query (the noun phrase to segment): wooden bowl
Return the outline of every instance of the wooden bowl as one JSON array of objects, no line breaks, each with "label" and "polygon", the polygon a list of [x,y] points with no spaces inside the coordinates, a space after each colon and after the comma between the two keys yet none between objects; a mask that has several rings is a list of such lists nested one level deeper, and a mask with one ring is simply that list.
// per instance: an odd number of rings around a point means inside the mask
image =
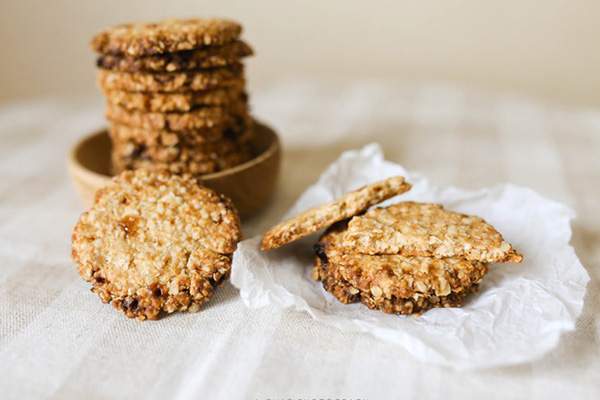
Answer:
[{"label": "wooden bowl", "polygon": [[[208,187],[231,198],[242,218],[247,218],[254,215],[267,205],[275,189],[280,167],[281,149],[279,139],[276,133],[266,125],[255,122],[255,134],[253,140],[253,145],[258,151],[258,156],[247,162],[226,170],[201,176],[197,179]],[[93,203],[95,192],[111,181],[111,143],[106,129],[88,135],[74,145],[70,153],[68,161],[68,168],[72,179],[86,207],[90,207]]]}]

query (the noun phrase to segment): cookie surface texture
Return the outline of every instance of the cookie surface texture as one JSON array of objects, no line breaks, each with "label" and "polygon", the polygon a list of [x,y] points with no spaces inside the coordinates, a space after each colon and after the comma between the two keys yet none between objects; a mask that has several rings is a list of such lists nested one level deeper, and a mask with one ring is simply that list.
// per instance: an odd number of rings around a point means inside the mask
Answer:
[{"label": "cookie surface texture", "polygon": [[135,110],[149,112],[188,112],[195,108],[205,106],[221,106],[226,107],[236,102],[246,102],[246,96],[242,89],[232,88],[226,89],[217,89],[205,91],[181,92],[170,93],[152,92],[131,92],[116,90],[111,90],[104,93],[108,102],[113,105],[121,107],[130,110]]},{"label": "cookie surface texture", "polygon": [[264,234],[261,244],[261,250],[268,250],[277,248],[328,227],[335,223],[366,211],[370,207],[392,197],[403,193],[409,190],[411,186],[401,175],[365,186],[352,192],[346,194],[339,199],[331,203],[310,209],[291,219],[277,225]]},{"label": "cookie surface texture", "polygon": [[239,63],[240,59],[247,57],[253,54],[252,48],[245,42],[239,40],[222,46],[201,48],[201,49],[141,57],[137,57],[109,54],[100,56],[97,60],[97,65],[99,68],[125,72],[147,72],[154,73],[184,71],[228,66]]},{"label": "cookie surface texture", "polygon": [[162,312],[195,311],[212,296],[213,290],[229,273],[232,254],[241,236],[239,218],[230,201],[211,190],[200,186],[191,178],[151,173],[144,170],[124,172],[97,193],[95,202],[90,210],[82,214],[72,233],[72,255],[82,277],[93,285],[92,290],[105,302],[112,302],[113,306],[129,317],[141,319],[157,319]]},{"label": "cookie surface texture", "polygon": [[440,258],[451,257],[459,257],[471,260],[485,262],[520,262],[522,257],[502,236],[496,229],[481,218],[450,211],[437,204],[409,202],[401,202],[388,207],[371,209],[366,214],[351,219],[342,241],[341,246],[353,252],[365,254],[400,254],[406,256],[420,256]]},{"label": "cookie surface texture", "polygon": [[245,84],[243,76],[243,68],[241,64],[236,64],[227,67],[202,70],[198,70],[182,72],[151,73],[141,72],[124,72],[99,69],[97,75],[97,83],[104,92],[114,90],[136,92],[170,92],[193,91],[203,91],[218,88],[239,87]]},{"label": "cookie surface texture", "polygon": [[118,25],[107,29],[95,36],[91,42],[92,49],[98,53],[107,54],[123,54],[136,57],[196,49],[208,46],[222,45],[236,40],[241,33],[242,29],[241,25],[234,21],[223,19],[173,19],[165,20],[154,23],[131,23]]},{"label": "cookie surface texture", "polygon": [[323,282],[323,287],[343,303],[360,301],[372,309],[377,309],[388,313],[405,314],[421,313],[434,307],[454,307],[462,305],[463,299],[469,294],[476,291],[479,283],[487,271],[487,264],[477,261],[472,261],[459,258],[408,257],[400,255],[368,255],[342,252],[337,244],[344,232],[344,228],[333,227],[324,234],[316,246],[317,254],[313,271],[313,277]]},{"label": "cookie surface texture", "polygon": [[198,108],[186,113],[167,113],[134,111],[110,104],[106,107],[106,116],[109,121],[123,125],[148,130],[188,131],[191,130],[208,129],[216,127],[227,128],[235,124],[235,116],[243,117],[247,114],[246,105],[242,103],[231,106],[229,111],[220,107],[208,107]]}]

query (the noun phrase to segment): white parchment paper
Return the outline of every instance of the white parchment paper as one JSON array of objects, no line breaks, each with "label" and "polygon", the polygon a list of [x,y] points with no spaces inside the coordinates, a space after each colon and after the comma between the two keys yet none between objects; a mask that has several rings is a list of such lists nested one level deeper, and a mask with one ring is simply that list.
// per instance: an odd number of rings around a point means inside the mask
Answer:
[{"label": "white parchment paper", "polygon": [[306,190],[285,216],[291,216],[309,208],[332,200],[347,192],[369,183],[394,175],[404,175],[413,185],[411,192],[387,201],[411,200],[441,203],[448,209],[481,216],[496,227],[526,258],[522,264],[493,264],[481,283],[479,292],[468,299],[463,308],[433,309],[419,317],[390,315],[370,310],[361,304],[343,305],[310,278],[313,256],[312,245],[317,240],[317,234],[269,253],[258,251],[259,236],[241,242],[234,257],[231,281],[239,289],[243,302],[252,309],[269,305],[306,311],[315,319],[343,330],[366,332],[382,340],[401,346],[419,360],[461,369],[482,368],[520,363],[538,358],[557,345],[562,332],[574,329],[576,319],[582,309],[585,290],[589,277],[569,243],[571,235],[570,221],[574,216],[573,211],[561,204],[544,198],[532,190],[508,184],[475,191],[433,187],[424,177],[409,172],[400,166],[385,160],[378,145],[372,144],[360,150],[346,152],[324,172],[318,181]]}]

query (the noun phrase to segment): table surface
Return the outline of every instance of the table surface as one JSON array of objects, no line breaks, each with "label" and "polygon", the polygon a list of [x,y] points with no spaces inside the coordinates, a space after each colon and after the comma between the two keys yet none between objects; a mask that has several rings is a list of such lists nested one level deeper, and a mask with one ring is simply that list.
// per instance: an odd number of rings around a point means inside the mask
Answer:
[{"label": "table surface", "polygon": [[152,323],[130,320],[100,302],[79,277],[70,258],[70,232],[82,208],[67,175],[65,159],[70,145],[80,136],[104,125],[100,101],[72,101],[49,99],[0,107],[0,392],[3,398],[58,398],[62,399],[141,398],[159,399],[216,398],[323,398],[374,399],[395,397],[427,399],[440,398],[593,399],[600,398],[600,206],[600,112],[565,109],[514,96],[486,94],[443,86],[402,87],[380,82],[366,82],[338,88],[314,82],[286,82],[252,95],[254,115],[274,126],[281,134],[285,150],[278,192],[266,211],[243,225],[246,238],[259,233],[278,220],[300,194],[342,151],[373,142],[381,143],[387,158],[426,175],[436,184],[476,188],[507,182],[531,187],[547,197],[564,202],[576,210],[572,242],[591,279],[576,330],[563,336],[558,347],[540,360],[516,366],[477,371],[461,372],[417,362],[400,348],[380,342],[366,334],[348,333],[317,323],[304,313],[271,309],[247,310],[230,284],[223,286],[205,310],[195,314],[177,314]]}]

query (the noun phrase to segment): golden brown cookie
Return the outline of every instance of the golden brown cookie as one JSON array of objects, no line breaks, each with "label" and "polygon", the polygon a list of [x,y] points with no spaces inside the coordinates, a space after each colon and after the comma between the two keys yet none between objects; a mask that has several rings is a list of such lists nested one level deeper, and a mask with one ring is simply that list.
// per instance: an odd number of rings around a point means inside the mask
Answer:
[{"label": "golden brown cookie", "polygon": [[236,144],[226,151],[220,150],[209,152],[203,152],[192,148],[177,146],[162,148],[151,148],[129,143],[115,143],[112,154],[113,172],[118,173],[124,170],[143,169],[160,172],[168,172],[176,174],[188,174],[196,176],[221,171],[239,165],[253,158],[253,152],[251,146],[246,143]]},{"label": "golden brown cookie", "polygon": [[187,112],[195,108],[207,106],[217,106],[228,107],[237,102],[246,102],[247,98],[242,87],[233,87],[225,89],[220,88],[204,91],[182,92],[163,93],[159,92],[131,92],[115,90],[108,91],[104,93],[108,102],[113,105],[121,107],[128,110],[132,110],[150,112]]},{"label": "golden brown cookie", "polygon": [[109,54],[100,56],[97,60],[97,66],[100,68],[126,72],[148,72],[153,73],[172,72],[221,67],[237,64],[240,60],[253,54],[252,48],[245,42],[239,40],[220,46],[213,46],[187,51],[183,51],[143,57],[137,57]]},{"label": "golden brown cookie", "polygon": [[205,129],[220,127],[224,129],[235,125],[237,116],[244,117],[247,113],[247,104],[239,102],[227,109],[220,107],[204,107],[195,109],[185,113],[168,113],[146,112],[127,110],[121,107],[113,105],[109,103],[106,109],[106,116],[111,122],[123,125],[149,130],[159,130],[182,131]]},{"label": "golden brown cookie", "polygon": [[185,152],[180,160],[168,162],[156,161],[142,157],[130,158],[132,157],[119,158],[119,153],[114,153],[112,157],[113,169],[113,173],[119,173],[126,170],[144,169],[156,172],[162,172],[180,175],[187,174],[197,177],[225,170],[239,165],[253,158],[252,154],[247,148],[239,152],[228,154],[219,158],[196,159],[195,157],[189,157]]},{"label": "golden brown cookie", "polygon": [[369,255],[341,252],[335,244],[346,229],[342,224],[329,229],[315,247],[317,254],[312,276],[316,279],[322,281],[325,289],[330,292],[339,300],[344,303],[360,301],[372,309],[377,309],[388,313],[407,314],[421,313],[433,307],[454,307],[461,306],[464,298],[469,294],[477,290],[479,283],[487,271],[487,263],[456,258],[408,257],[398,255]]},{"label": "golden brown cookie", "polygon": [[244,86],[243,70],[243,66],[238,63],[227,67],[179,72],[152,73],[140,72],[125,72],[106,70],[102,69],[98,70],[97,80],[100,87],[104,92],[115,90],[137,92],[171,92],[202,91],[217,88],[225,88],[233,86],[237,87]]},{"label": "golden brown cookie", "polygon": [[127,141],[113,140],[113,153],[122,157],[133,158],[138,158],[161,162],[167,162],[180,161],[188,159],[198,160],[217,159],[225,157],[234,153],[240,153],[247,142],[227,139],[194,145],[181,142],[171,145],[150,145],[133,141]]},{"label": "golden brown cookie", "polygon": [[237,144],[249,142],[253,136],[253,132],[251,128],[232,127],[230,132],[224,132],[223,129],[209,129],[193,131],[185,131],[145,130],[117,124],[112,124],[108,132],[113,144],[120,145],[125,143],[137,146],[138,145],[150,148],[165,148],[177,146],[197,149],[201,152],[210,152],[221,151],[225,152],[235,150]]},{"label": "golden brown cookie", "polygon": [[241,119],[233,122],[229,126],[224,127],[220,126],[190,130],[174,131],[139,128],[116,123],[112,123],[109,130],[111,140],[122,141],[132,141],[149,146],[160,145],[174,145],[178,143],[184,143],[192,145],[196,145],[218,141],[224,138],[229,138],[233,140],[241,140],[244,138],[250,138],[252,134],[252,123],[250,119],[246,120]]},{"label": "golden brown cookie", "polygon": [[347,194],[331,203],[310,209],[294,217],[275,226],[263,235],[261,246],[262,251],[274,249],[328,227],[336,222],[352,217],[365,211],[370,207],[385,200],[408,191],[411,187],[400,175],[372,184],[363,187]]},{"label": "golden brown cookie", "polygon": [[492,226],[479,217],[462,214],[445,210],[441,205],[411,202],[402,202],[383,208],[375,208],[360,216],[355,217],[350,221],[340,247],[362,254],[400,254],[406,256],[418,256],[442,258],[447,257],[458,257],[476,261],[489,262],[521,262],[522,256],[505,241],[500,233]]},{"label": "golden brown cookie", "polygon": [[234,41],[240,36],[242,30],[241,25],[233,21],[222,19],[173,19],[165,20],[154,23],[131,23],[118,25],[107,29],[92,38],[91,45],[95,52],[105,54],[124,54],[135,57],[190,50],[210,46],[222,45]]},{"label": "golden brown cookie", "polygon": [[211,296],[214,288],[230,273],[231,256],[241,235],[238,215],[229,200],[209,189],[200,186],[191,178],[150,173],[144,170],[122,173],[97,193],[94,204],[90,210],[82,214],[72,233],[72,255],[82,277],[93,285],[93,290],[105,302],[110,302],[129,317],[156,319],[162,311],[169,313],[176,311],[197,311]]},{"label": "golden brown cookie", "polygon": [[[403,315],[420,314],[430,309],[435,308],[462,307],[467,296],[478,291],[479,283],[474,283],[469,286],[459,287],[460,291],[452,291],[446,296],[432,296],[416,294],[409,298],[402,298],[394,295],[386,297],[378,286],[374,285],[372,291],[366,283],[361,286],[355,286],[341,277],[340,268],[347,268],[336,264],[323,265],[322,260],[316,259],[312,277],[322,282],[324,289],[331,293],[339,302],[346,304],[355,303],[359,301],[371,309],[382,311],[386,313]],[[487,268],[484,263],[474,268],[472,277],[476,279],[478,275],[483,276]],[[398,285],[406,281],[397,281],[392,287],[391,292],[398,291]],[[379,271],[379,279],[385,279],[385,273]],[[354,279],[360,279],[360,273],[355,273]],[[368,282],[368,274],[364,282]]]}]

